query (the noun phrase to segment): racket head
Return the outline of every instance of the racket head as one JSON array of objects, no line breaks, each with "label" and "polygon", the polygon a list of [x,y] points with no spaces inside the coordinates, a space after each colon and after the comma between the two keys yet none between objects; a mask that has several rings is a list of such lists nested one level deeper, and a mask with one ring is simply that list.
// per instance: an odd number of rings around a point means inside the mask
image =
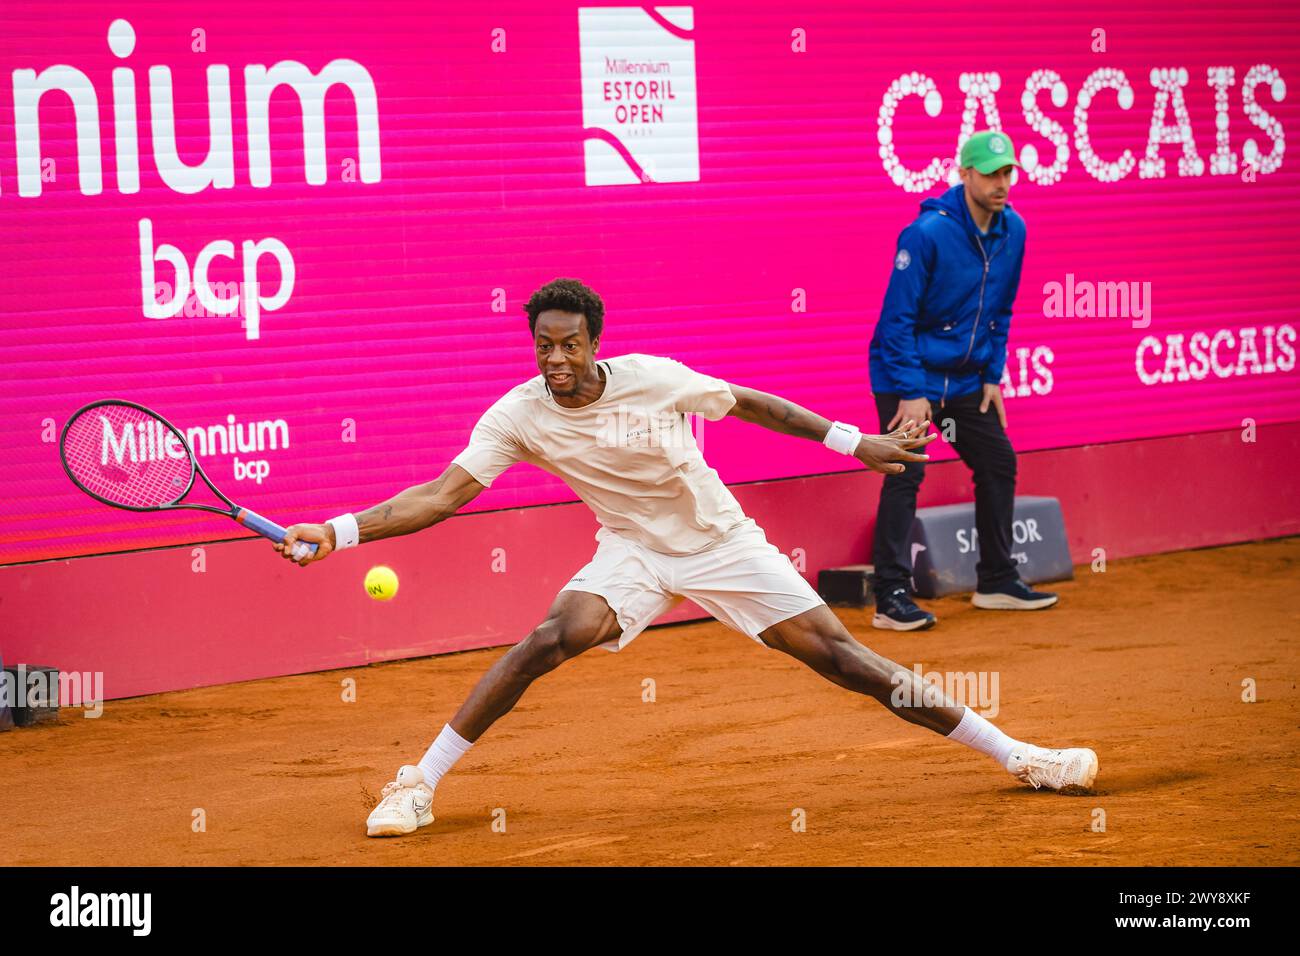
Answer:
[{"label": "racket head", "polygon": [[184,435],[163,417],[138,403],[117,399],[92,402],[73,413],[60,435],[60,458],[65,471],[76,486],[92,498],[111,506],[134,511],[155,511],[175,506],[192,488],[197,468],[193,453]]}]

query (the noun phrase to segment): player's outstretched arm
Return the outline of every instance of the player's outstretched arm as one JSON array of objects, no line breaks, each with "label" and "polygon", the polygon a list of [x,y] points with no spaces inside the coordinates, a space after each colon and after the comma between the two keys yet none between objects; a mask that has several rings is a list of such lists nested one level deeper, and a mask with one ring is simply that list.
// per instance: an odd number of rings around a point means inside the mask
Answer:
[{"label": "player's outstretched arm", "polygon": [[[484,486],[458,465],[451,464],[436,480],[408,488],[392,498],[356,515],[360,543],[409,534],[431,526],[451,516],[484,490]],[[299,540],[319,544],[316,553],[295,561],[301,566],[321,560],[335,549],[334,528],[328,524],[297,524],[288,528],[284,542],[273,547],[288,560],[295,560],[291,554],[294,543]]]},{"label": "player's outstretched arm", "polygon": [[[823,442],[834,423],[820,415],[779,397],[753,389],[730,385],[736,403],[727,414],[781,433]],[[919,423],[908,421],[886,435],[862,435],[853,456],[872,470],[886,474],[903,472],[904,462],[928,460],[928,456],[914,451],[926,445],[937,436],[928,433],[929,421]]]}]

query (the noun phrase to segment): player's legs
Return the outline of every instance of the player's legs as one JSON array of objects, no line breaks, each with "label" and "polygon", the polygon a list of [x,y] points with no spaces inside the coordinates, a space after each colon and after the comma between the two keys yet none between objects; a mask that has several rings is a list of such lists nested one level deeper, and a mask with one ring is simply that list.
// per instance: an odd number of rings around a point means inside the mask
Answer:
[{"label": "player's legs", "polygon": [[859,644],[828,607],[822,605],[767,627],[759,634],[763,642],[798,659],[834,683],[876,699],[902,719],[927,728],[990,756],[1024,783],[1061,790],[1091,787],[1099,766],[1095,752],[1087,748],[1046,749],[1010,737],[972,709],[955,704],[912,672]]},{"label": "player's legs", "polygon": [[557,595],[544,620],[487,671],[450,721],[450,725],[460,737],[472,744],[498,719],[512,708],[532,682],[575,656],[619,636],[620,630],[615,614],[603,596],[588,592],[565,590]]},{"label": "player's legs", "polygon": [[760,636],[766,645],[790,655],[835,684],[877,700],[901,718],[947,736],[957,727],[966,709],[931,691],[916,673],[874,652],[857,641],[827,606],[823,604],[765,629]]},{"label": "player's legs", "polygon": [[495,721],[511,710],[533,681],[575,656],[600,645],[615,651],[629,642],[676,600],[659,579],[654,558],[633,542],[611,533],[600,533],[596,554],[565,586],[556,597],[544,620],[486,672],[417,764],[403,767],[384,791],[383,797],[368,821],[368,833],[373,836],[401,835],[434,821],[429,809],[437,783]]},{"label": "player's legs", "polygon": [[488,728],[515,705],[532,682],[578,654],[619,636],[620,628],[615,615],[602,595],[567,590],[559,592],[544,620],[487,671],[417,765],[402,766],[394,780],[385,786],[379,803],[366,821],[369,836],[395,836],[409,833],[434,821],[431,806],[437,782]]}]

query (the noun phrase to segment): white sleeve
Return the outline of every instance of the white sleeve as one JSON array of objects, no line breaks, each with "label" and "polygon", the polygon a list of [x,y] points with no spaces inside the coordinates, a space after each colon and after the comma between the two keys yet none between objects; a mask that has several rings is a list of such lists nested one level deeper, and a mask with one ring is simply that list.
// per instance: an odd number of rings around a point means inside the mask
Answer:
[{"label": "white sleeve", "polygon": [[670,394],[674,410],[684,413],[701,415],[708,420],[717,421],[725,417],[737,401],[728,383],[721,379],[698,372],[673,359],[646,356],[652,360],[646,365],[653,376]]},{"label": "white sleeve", "polygon": [[520,448],[514,436],[509,418],[493,405],[480,419],[473,429],[467,447],[452,460],[486,487],[490,487],[494,479],[515,463],[523,459]]}]

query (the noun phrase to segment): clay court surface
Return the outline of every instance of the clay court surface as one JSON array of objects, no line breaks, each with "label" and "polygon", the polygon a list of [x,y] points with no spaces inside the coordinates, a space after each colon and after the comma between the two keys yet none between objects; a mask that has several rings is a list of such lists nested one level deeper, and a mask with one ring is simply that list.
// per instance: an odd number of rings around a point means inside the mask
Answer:
[{"label": "clay court surface", "polygon": [[[404,839],[367,839],[363,821],[400,763],[414,762],[500,649],[108,702],[96,721],[66,710],[59,725],[0,735],[0,865],[597,865],[1251,865],[1300,863],[1297,663],[1300,659],[1300,539],[1293,539],[1121,561],[1060,586],[1062,606],[1040,613],[983,613],[957,597],[929,603],[942,622],[933,632],[905,636],[872,630],[869,611],[836,611],[857,638],[908,667],[920,662],[926,671],[997,671],[999,679],[998,724],[1011,735],[1048,745],[1087,745],[1098,751],[1101,767],[1095,794],[1071,797],[1021,787],[989,759],[897,719],[873,701],[834,687],[793,661],[713,622],[651,629],[618,655],[595,650],[541,679],[437,788],[435,823]],[[356,702],[341,700],[343,679],[356,679]],[[1258,701],[1242,702],[1244,678],[1256,681]],[[190,829],[195,807],[206,813],[206,833]],[[791,830],[796,807],[806,813],[806,832]],[[644,679],[654,679],[656,701],[643,702]],[[1093,832],[1094,809],[1105,812],[1105,832]]]}]

